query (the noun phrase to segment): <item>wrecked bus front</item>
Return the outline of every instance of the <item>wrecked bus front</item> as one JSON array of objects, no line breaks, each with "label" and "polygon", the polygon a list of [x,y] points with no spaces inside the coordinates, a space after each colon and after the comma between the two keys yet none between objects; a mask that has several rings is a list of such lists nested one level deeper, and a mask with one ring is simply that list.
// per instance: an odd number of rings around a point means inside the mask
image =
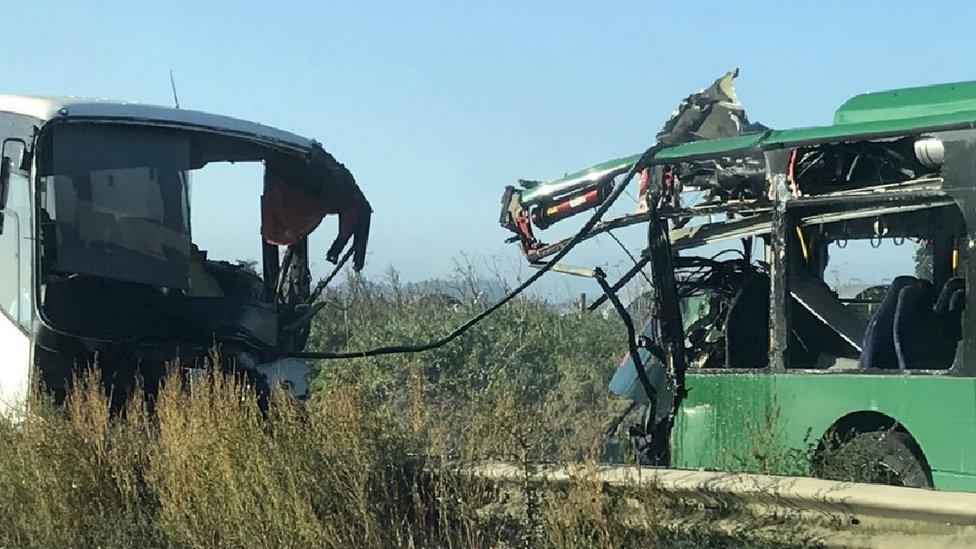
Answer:
[{"label": "wrecked bus front", "polygon": [[[968,290],[976,270],[976,81],[863,94],[840,106],[831,126],[752,132],[655,147],[633,160],[645,175],[639,183],[643,210],[598,223],[588,236],[637,223],[664,226],[621,279],[607,286],[616,292],[647,268],[655,275],[649,292],[654,296],[637,363],[627,354],[611,382],[611,391],[646,405],[657,400],[657,409],[630,431],[639,452],[650,461],[681,468],[801,473],[920,487],[976,491],[976,351],[974,293]],[[570,239],[544,245],[529,234],[520,240],[527,259],[536,264],[563,248]],[[681,339],[661,327],[664,319],[677,320]],[[641,367],[652,380],[650,392],[637,383]],[[879,456],[855,466],[849,458],[859,455]],[[658,284],[673,274],[673,289]],[[563,267],[563,272],[586,273],[587,269]],[[678,342],[673,354],[661,350]]]},{"label": "wrecked bus front", "polygon": [[[171,361],[199,367],[216,345],[227,362],[244,371],[262,387],[281,381],[300,394],[307,388],[303,363],[282,357],[303,348],[315,306],[309,267],[308,237],[327,214],[340,214],[339,233],[327,255],[334,262],[348,245],[356,268],[363,266],[371,209],[348,170],[314,142],[273,128],[221,116],[167,108],[98,101],[0,96],[0,129],[5,129],[4,222],[0,262],[8,271],[16,263],[18,278],[4,280],[3,292],[18,296],[15,306],[4,303],[5,337],[18,351],[16,362],[0,380],[0,393],[8,400],[22,392],[33,375],[58,396],[78,367],[97,362],[105,380],[124,396],[140,376],[152,391]],[[192,218],[189,182],[195,172],[215,163],[263,163],[263,195],[248,197],[261,205],[260,234],[237,234],[236,238],[261,242],[260,262],[217,260],[196,241],[196,223],[242,222],[230,211],[224,220]]]}]

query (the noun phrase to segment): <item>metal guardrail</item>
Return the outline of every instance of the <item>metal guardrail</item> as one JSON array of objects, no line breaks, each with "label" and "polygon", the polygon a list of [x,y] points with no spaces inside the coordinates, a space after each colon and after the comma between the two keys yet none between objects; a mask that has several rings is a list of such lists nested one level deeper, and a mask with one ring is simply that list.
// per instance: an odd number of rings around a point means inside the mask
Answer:
[{"label": "metal guardrail", "polygon": [[798,477],[666,469],[616,465],[573,466],[533,466],[527,471],[525,467],[504,463],[485,463],[465,468],[462,472],[483,480],[498,483],[531,483],[561,485],[584,481],[600,483],[608,488],[653,489],[664,495],[687,501],[734,501],[756,513],[785,508],[816,523],[822,540],[829,546],[880,547],[907,546],[976,547],[976,493],[949,492]]}]

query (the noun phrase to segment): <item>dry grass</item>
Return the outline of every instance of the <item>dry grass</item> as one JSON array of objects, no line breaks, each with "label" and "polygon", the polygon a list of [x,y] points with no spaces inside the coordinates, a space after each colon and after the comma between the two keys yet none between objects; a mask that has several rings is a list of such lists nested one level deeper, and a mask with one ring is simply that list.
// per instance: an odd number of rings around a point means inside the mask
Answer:
[{"label": "dry grass", "polygon": [[[105,547],[498,547],[502,546],[619,547],[624,545],[761,543],[745,531],[739,538],[712,526],[700,510],[685,510],[652,492],[613,495],[583,477],[572,487],[492,487],[456,474],[457,465],[491,456],[532,462],[548,447],[550,436],[544,432],[545,412],[558,406],[520,404],[512,390],[494,390],[474,406],[471,427],[462,437],[447,433],[437,419],[444,412],[425,403],[422,383],[410,387],[416,402],[406,411],[373,401],[355,385],[325,387],[307,406],[277,393],[263,414],[253,393],[232,378],[215,372],[210,378],[187,382],[174,373],[166,381],[151,415],[140,400],[131,401],[124,413],[113,418],[96,374],[80,378],[63,408],[37,400],[31,414],[17,423],[0,422],[0,547],[100,546]],[[448,440],[463,440],[460,448],[449,448]],[[587,451],[585,440],[575,454]]]},{"label": "dry grass", "polygon": [[[538,300],[522,298],[456,343],[431,353],[322,365],[312,400],[300,404],[281,394],[272,395],[267,410],[260,411],[254,391],[221,372],[189,381],[175,371],[165,381],[151,409],[140,399],[130,401],[121,414],[113,415],[97,374],[82,375],[60,407],[39,396],[33,400],[30,414],[16,422],[0,419],[0,547],[569,547],[803,545],[809,541],[781,519],[757,520],[733,509],[696,509],[666,499],[654,491],[612,493],[583,477],[572,486],[490,486],[457,473],[459,466],[490,459],[522,463],[528,472],[533,462],[594,463],[602,448],[601,431],[617,406],[603,387],[624,345],[615,319],[559,313]],[[458,301],[403,291],[397,286],[383,295],[367,282],[352,280],[345,291],[326,296],[335,302],[313,333],[312,345],[319,348],[359,348],[382,342],[419,340],[441,333],[481,306],[476,295]]]}]

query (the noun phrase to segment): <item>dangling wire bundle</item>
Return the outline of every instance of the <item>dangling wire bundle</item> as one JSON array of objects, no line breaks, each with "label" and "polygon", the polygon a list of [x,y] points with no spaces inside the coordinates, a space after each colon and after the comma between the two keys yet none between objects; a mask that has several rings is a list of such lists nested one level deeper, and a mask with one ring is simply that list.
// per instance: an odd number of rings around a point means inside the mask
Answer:
[{"label": "dangling wire bundle", "polygon": [[655,144],[645,152],[639,160],[633,164],[623,178],[613,189],[607,198],[567,244],[530,277],[504,297],[477,315],[467,320],[442,338],[424,343],[412,344],[399,344],[377,347],[369,350],[336,352],[307,352],[289,353],[288,356],[306,359],[347,359],[406,353],[417,353],[437,348],[447,344],[462,335],[472,327],[489,316],[526,290],[548,272],[577,245],[581,242],[606,213],[624,191],[633,178],[646,164],[661,147],[661,144]]}]

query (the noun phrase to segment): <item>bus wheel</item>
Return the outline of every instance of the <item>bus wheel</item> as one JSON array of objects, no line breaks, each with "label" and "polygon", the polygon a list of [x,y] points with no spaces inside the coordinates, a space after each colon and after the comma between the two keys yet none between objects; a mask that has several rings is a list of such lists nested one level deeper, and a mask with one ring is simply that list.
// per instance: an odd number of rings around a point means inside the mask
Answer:
[{"label": "bus wheel", "polygon": [[864,482],[916,488],[933,488],[925,459],[918,445],[908,433],[889,430],[854,433],[849,439],[823,451],[814,464],[815,474],[824,478],[856,482]]}]

